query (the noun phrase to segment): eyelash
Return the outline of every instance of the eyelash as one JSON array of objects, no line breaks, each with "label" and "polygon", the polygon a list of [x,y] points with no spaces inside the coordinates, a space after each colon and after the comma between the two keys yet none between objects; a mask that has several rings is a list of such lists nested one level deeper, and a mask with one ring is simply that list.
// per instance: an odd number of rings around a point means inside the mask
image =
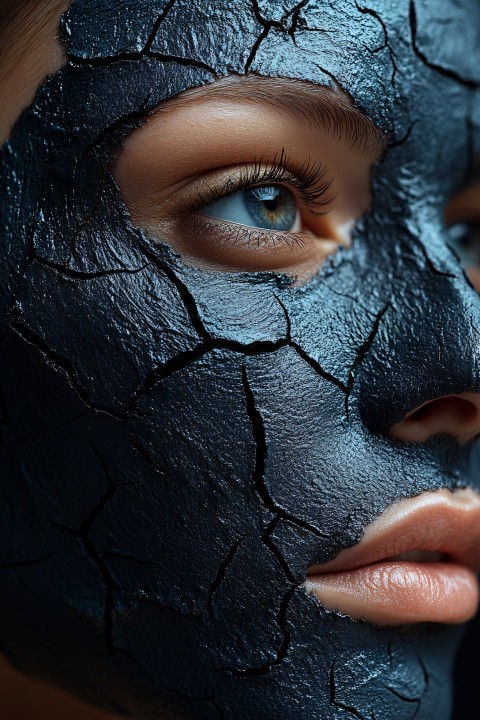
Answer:
[{"label": "eyelash", "polygon": [[198,193],[198,205],[192,210],[197,211],[212,204],[225,197],[260,185],[273,184],[284,184],[294,188],[302,202],[308,207],[310,214],[325,215],[329,211],[324,209],[334,201],[335,196],[328,193],[335,179],[328,177],[328,168],[319,161],[312,163],[309,159],[301,164],[291,162],[283,148],[278,157],[274,157],[271,167],[266,168],[263,159],[255,162],[253,166],[247,166],[241,169],[240,174],[235,178],[228,178],[221,187],[210,187],[202,194]]},{"label": "eyelash", "polygon": [[259,250],[265,245],[273,249],[278,245],[285,246],[292,250],[296,247],[301,250],[305,248],[306,242],[300,233],[282,233],[275,231],[257,228],[252,228],[236,226],[225,221],[219,220],[213,218],[197,215],[192,217],[190,224],[191,229],[201,231],[209,231],[219,234],[220,244],[232,247],[242,245]]}]

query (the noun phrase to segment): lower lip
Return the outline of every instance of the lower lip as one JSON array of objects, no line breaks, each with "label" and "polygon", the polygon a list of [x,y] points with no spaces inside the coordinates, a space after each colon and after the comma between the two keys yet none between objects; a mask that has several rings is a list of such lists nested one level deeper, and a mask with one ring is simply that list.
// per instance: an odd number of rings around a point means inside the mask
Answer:
[{"label": "lower lip", "polygon": [[356,620],[363,620],[379,625],[397,625],[421,622],[432,622],[452,624],[464,623],[475,615],[479,604],[479,587],[477,578],[473,571],[461,565],[446,562],[419,563],[404,561],[384,561],[349,571],[308,576],[305,586],[308,593],[316,596],[325,608],[338,611]]}]

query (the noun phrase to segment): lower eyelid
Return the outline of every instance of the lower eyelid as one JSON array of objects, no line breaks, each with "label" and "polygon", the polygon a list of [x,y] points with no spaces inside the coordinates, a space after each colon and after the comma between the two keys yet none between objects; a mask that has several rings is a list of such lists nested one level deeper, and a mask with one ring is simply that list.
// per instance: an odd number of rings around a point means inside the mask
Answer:
[{"label": "lower eyelid", "polygon": [[187,236],[208,237],[208,241],[192,248],[191,241],[185,244],[184,254],[196,261],[213,263],[216,267],[231,271],[268,272],[283,272],[296,278],[295,268],[309,266],[310,270],[303,277],[303,282],[316,273],[327,257],[335,253],[342,243],[336,240],[320,238],[309,232],[290,233],[277,233],[270,231],[251,231],[248,227],[244,227],[240,234],[232,235],[233,226],[220,220],[200,215],[193,215],[185,222],[182,233]]},{"label": "lower eyelid", "polygon": [[208,216],[197,214],[191,216],[191,224],[193,228],[213,232],[214,243],[220,242],[222,247],[228,244],[232,247],[258,251],[263,250],[278,250],[281,245],[291,250],[296,247],[301,248],[305,246],[305,233],[299,232],[295,233],[281,232],[238,224]]}]

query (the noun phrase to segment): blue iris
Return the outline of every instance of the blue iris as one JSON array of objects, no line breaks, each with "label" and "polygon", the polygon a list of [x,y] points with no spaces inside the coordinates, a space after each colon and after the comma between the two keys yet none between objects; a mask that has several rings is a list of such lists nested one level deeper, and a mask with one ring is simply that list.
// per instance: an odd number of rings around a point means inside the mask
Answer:
[{"label": "blue iris", "polygon": [[249,189],[225,197],[203,209],[203,214],[230,222],[263,229],[288,232],[293,228],[297,215],[297,207],[293,193],[287,187],[279,186],[266,186]]}]

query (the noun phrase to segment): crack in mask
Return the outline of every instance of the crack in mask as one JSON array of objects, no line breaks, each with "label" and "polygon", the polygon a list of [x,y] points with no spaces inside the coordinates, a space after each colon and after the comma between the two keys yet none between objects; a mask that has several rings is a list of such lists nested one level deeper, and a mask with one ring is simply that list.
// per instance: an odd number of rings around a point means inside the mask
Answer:
[{"label": "crack in mask", "polygon": [[[0,461],[0,647],[19,668],[48,677],[96,705],[139,718],[344,718],[449,719],[452,665],[461,631],[440,625],[380,628],[325,609],[303,589],[307,568],[358,542],[366,525],[397,500],[440,488],[480,487],[478,448],[441,436],[417,446],[392,440],[387,431],[412,409],[433,398],[480,389],[479,358],[480,304],[449,244],[443,217],[445,205],[467,178],[478,139],[480,10],[475,0],[386,4],[379,2],[248,2],[161,1],[76,0],[61,21],[69,62],[43,84],[2,149],[0,214],[2,231],[0,305],[1,450]],[[112,156],[153,111],[182,92],[246,71],[268,79],[288,78],[344,92],[389,141],[372,177],[372,209],[357,222],[350,247],[339,249],[301,286],[279,272],[221,271],[188,263],[169,243],[133,222],[112,174]],[[444,36],[449,25],[468,28],[461,41]]]}]

